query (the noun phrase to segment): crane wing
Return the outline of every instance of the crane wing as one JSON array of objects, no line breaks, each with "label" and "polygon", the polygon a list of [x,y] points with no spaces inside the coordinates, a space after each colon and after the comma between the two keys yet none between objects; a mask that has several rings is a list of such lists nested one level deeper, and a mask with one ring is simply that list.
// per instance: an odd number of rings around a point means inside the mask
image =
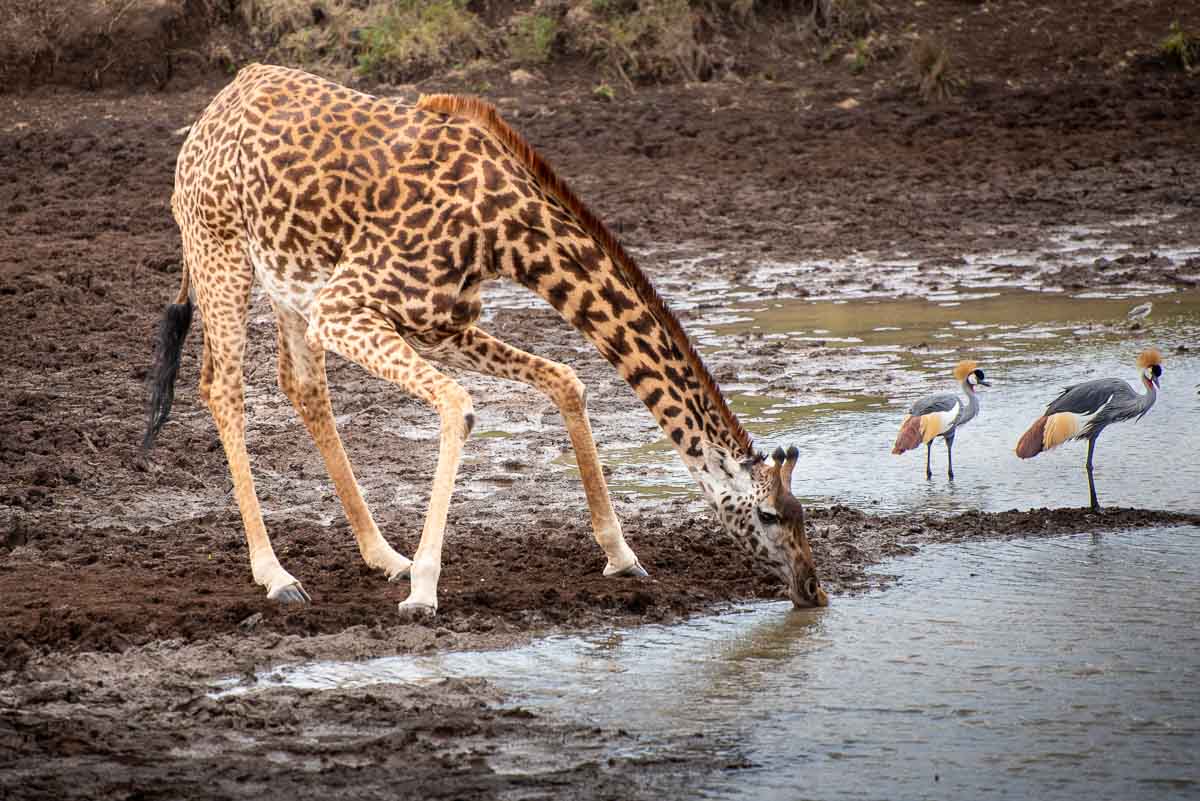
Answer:
[{"label": "crane wing", "polygon": [[1089,415],[1093,414],[1114,399],[1121,401],[1135,400],[1137,395],[1124,380],[1117,379],[1098,379],[1067,387],[1047,408],[1044,415],[1048,416],[1063,412],[1069,412],[1079,415]]},{"label": "crane wing", "polygon": [[955,408],[960,402],[958,397],[949,393],[938,393],[923,397],[914,402],[909,411],[909,416],[918,417],[937,412],[946,412]]}]

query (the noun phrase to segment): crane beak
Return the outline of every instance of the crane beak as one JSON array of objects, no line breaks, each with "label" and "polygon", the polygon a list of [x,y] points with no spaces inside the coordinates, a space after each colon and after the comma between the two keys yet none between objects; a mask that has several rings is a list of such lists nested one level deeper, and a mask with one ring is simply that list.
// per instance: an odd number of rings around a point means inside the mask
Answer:
[{"label": "crane beak", "polygon": [[979,381],[977,385],[987,387],[991,388],[991,383],[986,381]]}]

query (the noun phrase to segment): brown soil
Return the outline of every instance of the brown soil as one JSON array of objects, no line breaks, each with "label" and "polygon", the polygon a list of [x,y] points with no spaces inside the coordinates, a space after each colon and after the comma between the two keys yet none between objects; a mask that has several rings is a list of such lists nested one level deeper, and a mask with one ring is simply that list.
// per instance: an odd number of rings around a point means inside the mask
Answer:
[{"label": "brown soil", "polygon": [[[268,524],[282,561],[314,597],[305,609],[273,607],[252,582],[220,445],[196,392],[200,331],[188,341],[174,414],[149,465],[138,463],[144,377],[157,315],[178,287],[179,239],[168,206],[180,134],[225,79],[210,76],[199,86],[154,94],[51,89],[0,97],[0,452],[0,788],[5,798],[405,795],[627,798],[657,795],[691,770],[727,768],[600,757],[629,736],[507,711],[490,687],[468,683],[321,694],[282,692],[218,703],[203,696],[206,680],[280,662],[508,644],[552,631],[670,620],[739,600],[778,597],[778,586],[724,540],[696,497],[615,501],[631,543],[652,576],[645,581],[606,581],[558,417],[531,391],[465,375],[483,429],[515,430],[509,438],[475,438],[451,511],[438,617],[426,626],[396,626],[393,606],[406,592],[364,569],[317,454],[274,383],[273,324],[263,308],[254,319],[248,362],[248,437]],[[1035,9],[1005,10],[1005,24],[983,29],[971,4],[930,1],[921,14],[967,13],[978,48],[958,47],[977,80],[966,96],[938,108],[920,105],[904,75],[850,75],[841,65],[793,67],[787,78],[648,89],[613,103],[593,99],[588,83],[569,77],[515,88],[500,76],[492,98],[631,247],[654,248],[642,266],[666,283],[688,279],[663,258],[673,252],[720,253],[712,268],[734,277],[757,259],[906,252],[930,267],[926,288],[946,279],[962,253],[994,248],[1036,250],[1048,227],[1155,216],[1120,232],[1124,240],[1160,248],[1200,239],[1200,82],[1146,62],[1113,68],[1126,38],[1152,42],[1169,20],[1171,3],[1123,3],[1128,13],[1074,15],[1088,30],[1058,30]],[[812,510],[815,553],[833,597],[886,581],[865,568],[929,542],[1092,531],[1197,519],[1150,510],[1115,510],[1096,516],[1077,510],[881,518],[834,506]],[[333,358],[329,374],[344,439],[383,530],[404,553],[414,548],[436,450],[432,413],[388,386]],[[610,368],[547,308],[492,313],[488,329],[524,348],[574,364],[586,384],[598,441],[644,436],[654,424]],[[1186,286],[1196,271],[1151,258],[1060,273],[1053,260],[1029,273],[1030,282],[1099,285],[1113,279]],[[524,742],[564,747],[560,770],[535,775],[505,774],[488,760]],[[874,277],[825,275],[826,289]],[[1036,27],[1058,46],[1018,34]],[[718,377],[733,366],[728,354],[712,367]]]}]

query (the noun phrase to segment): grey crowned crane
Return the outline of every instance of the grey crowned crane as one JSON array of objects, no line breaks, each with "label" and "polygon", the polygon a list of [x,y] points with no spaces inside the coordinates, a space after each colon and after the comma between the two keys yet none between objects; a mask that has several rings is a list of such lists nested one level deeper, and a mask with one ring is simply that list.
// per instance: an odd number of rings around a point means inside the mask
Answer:
[{"label": "grey crowned crane", "polygon": [[965,360],[959,362],[954,371],[954,378],[959,382],[966,397],[965,403],[959,396],[951,393],[938,393],[921,398],[913,404],[903,422],[892,450],[892,454],[901,454],[923,443],[927,446],[926,477],[931,480],[931,449],[933,440],[940,436],[946,442],[948,462],[948,478],[953,481],[952,448],[957,429],[975,417],[979,411],[979,403],[976,392],[976,386],[990,386],[983,371],[977,368],[977,362]]},{"label": "grey crowned crane", "polygon": [[1141,419],[1155,403],[1162,373],[1162,356],[1157,349],[1142,351],[1137,360],[1146,393],[1138,394],[1122,379],[1098,379],[1067,387],[1021,437],[1016,447],[1016,455],[1024,460],[1072,439],[1089,441],[1086,465],[1092,511],[1100,511],[1093,476],[1093,457],[1096,439],[1109,424]]}]

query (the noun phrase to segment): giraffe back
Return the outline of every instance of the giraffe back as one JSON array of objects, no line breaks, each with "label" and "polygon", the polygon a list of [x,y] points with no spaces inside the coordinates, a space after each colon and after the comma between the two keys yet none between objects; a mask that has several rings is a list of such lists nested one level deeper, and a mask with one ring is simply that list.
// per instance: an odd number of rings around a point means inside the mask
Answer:
[{"label": "giraffe back", "polygon": [[178,158],[173,208],[181,226],[197,228],[242,249],[257,278],[274,300],[305,314],[318,291],[340,272],[350,292],[397,317],[397,324],[413,330],[464,328],[479,315],[478,284],[489,275],[478,241],[462,236],[468,227],[476,227],[472,193],[460,183],[466,172],[452,155],[460,149],[484,150],[487,133],[479,126],[447,126],[442,115],[354,91],[309,74],[272,65],[247,66],[212,102],[194,126]]}]

